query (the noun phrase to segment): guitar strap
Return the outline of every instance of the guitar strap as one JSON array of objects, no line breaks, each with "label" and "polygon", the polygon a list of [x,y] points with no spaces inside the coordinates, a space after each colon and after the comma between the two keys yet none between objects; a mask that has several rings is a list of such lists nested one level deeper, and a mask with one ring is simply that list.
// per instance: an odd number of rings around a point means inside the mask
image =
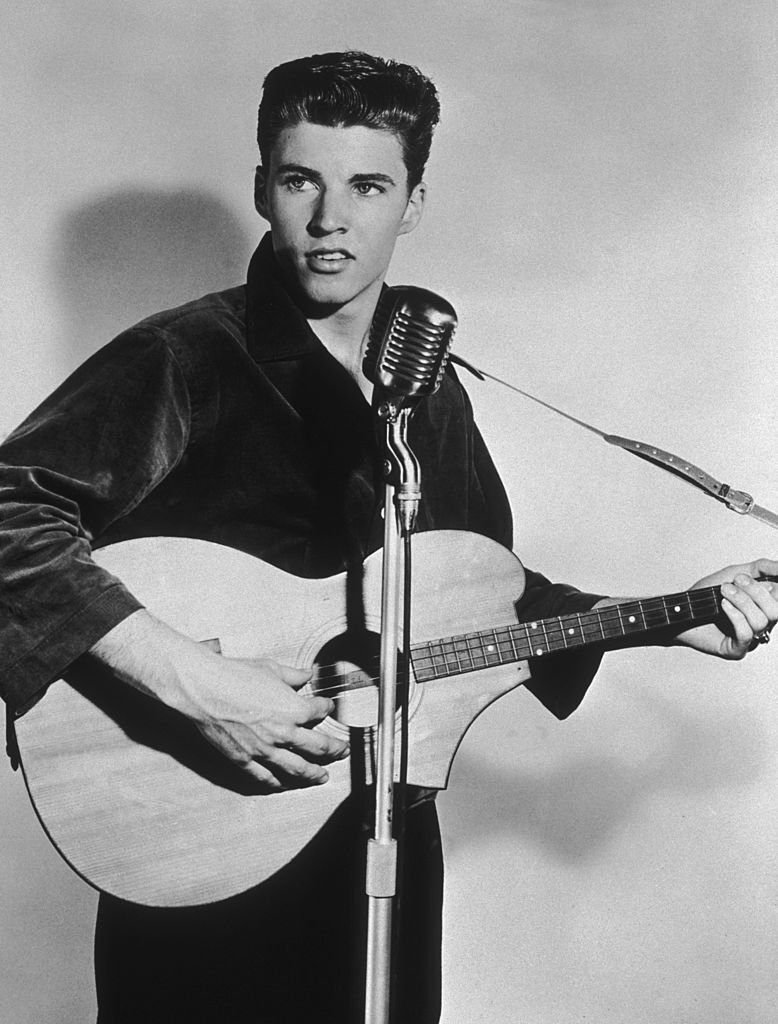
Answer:
[{"label": "guitar strap", "polygon": [[730,509],[741,515],[748,515],[778,530],[778,514],[756,504],[751,495],[720,482],[703,470],[678,456],[646,443],[607,433],[588,423],[583,421],[500,378],[476,367],[458,355],[452,354],[450,360],[461,366],[482,381],[487,378],[529,399],[587,430],[594,433],[608,443],[621,448],[680,477],[726,505]]}]

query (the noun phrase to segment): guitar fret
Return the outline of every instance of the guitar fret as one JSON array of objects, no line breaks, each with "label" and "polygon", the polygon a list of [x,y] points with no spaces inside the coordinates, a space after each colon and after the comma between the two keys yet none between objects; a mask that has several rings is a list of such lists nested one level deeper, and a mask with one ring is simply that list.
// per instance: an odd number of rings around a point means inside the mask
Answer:
[{"label": "guitar fret", "polygon": [[616,608],[618,623],[622,636],[626,636],[627,632],[627,625],[629,620],[629,616],[625,617],[624,609],[617,605]]},{"label": "guitar fret", "polygon": [[447,670],[445,674],[458,674],[459,670],[459,664],[456,651],[450,639],[442,643],[441,646],[443,659]]},{"label": "guitar fret", "polygon": [[[528,647],[528,656],[541,656],[548,651],[547,635],[542,621],[533,621],[525,625]],[[542,639],[538,634],[542,632]]]},{"label": "guitar fret", "polygon": [[690,603],[694,618],[709,617],[714,616],[721,612],[721,599],[717,592],[707,592],[703,590],[698,592],[690,592]]},{"label": "guitar fret", "polygon": [[513,662],[520,660],[520,656],[516,641],[516,636],[512,627],[507,630],[509,636],[511,647],[511,654],[510,661]]},{"label": "guitar fret", "polygon": [[567,638],[567,631],[563,622],[560,619],[561,635],[561,639],[563,648],[567,649],[569,645]]},{"label": "guitar fret", "polygon": [[546,625],[546,634],[549,639],[549,649],[564,650],[581,645],[584,641],[584,625],[582,620],[581,613],[576,612],[559,618],[554,622],[553,635]]},{"label": "guitar fret", "polygon": [[673,596],[667,596],[663,598],[662,605],[664,610],[666,622],[669,624],[676,620],[681,616],[682,610],[681,605],[677,603]]},{"label": "guitar fret", "polygon": [[456,642],[457,656],[462,671],[468,672],[472,670],[472,660],[470,654],[468,639],[466,636],[458,636]]},{"label": "guitar fret", "polygon": [[601,614],[599,609],[580,614],[581,630],[584,644],[592,643],[607,637],[608,633],[605,631]]},{"label": "guitar fret", "polygon": [[487,658],[487,665],[499,665],[499,655],[497,645],[496,630],[491,630],[487,632],[491,638],[491,642],[486,646],[485,651]]},{"label": "guitar fret", "polygon": [[433,644],[427,643],[428,644],[416,645],[413,650],[413,665],[414,673],[418,681],[422,682],[426,682],[435,678]]},{"label": "guitar fret", "polygon": [[456,638],[456,642],[457,657],[462,671],[472,671],[472,660],[469,647],[468,637],[464,634]]},{"label": "guitar fret", "polygon": [[518,660],[526,659],[530,656],[531,646],[528,636],[527,626],[523,623],[518,623],[511,628],[513,647]]},{"label": "guitar fret", "polygon": [[483,642],[481,636],[477,634],[472,637],[471,651],[474,644],[475,649],[472,653],[474,668],[481,668],[485,667],[486,663],[483,646]]},{"label": "guitar fret", "polygon": [[638,602],[638,603],[642,621],[644,629],[648,629],[648,624],[645,613],[645,603],[642,601]]},{"label": "guitar fret", "polygon": [[624,630],[622,622],[620,609],[618,605],[615,605],[595,610],[598,618],[602,637],[606,639],[615,639],[624,636]]},{"label": "guitar fret", "polygon": [[479,667],[483,656],[482,653],[482,645],[479,637],[471,635],[468,635],[468,648],[470,656],[474,669]]},{"label": "guitar fret", "polygon": [[500,664],[512,663],[514,655],[514,647],[510,627],[505,627],[496,632],[497,638],[497,648]]},{"label": "guitar fret", "polygon": [[543,634],[544,648],[536,648],[536,655],[539,656],[543,654],[548,652],[549,646],[548,633],[547,633],[545,624],[542,620],[539,624]]},{"label": "guitar fret", "polygon": [[620,623],[623,635],[626,636],[632,633],[643,632],[645,625],[645,620],[641,601],[636,601],[623,604],[618,606]]},{"label": "guitar fret", "polygon": [[447,674],[446,669],[446,661],[442,650],[442,646],[439,641],[432,646],[434,652],[432,656],[432,667],[436,678],[444,676]]},{"label": "guitar fret", "polygon": [[664,599],[643,602],[644,612],[644,618],[647,628],[651,629],[668,625],[671,620],[668,614]]}]

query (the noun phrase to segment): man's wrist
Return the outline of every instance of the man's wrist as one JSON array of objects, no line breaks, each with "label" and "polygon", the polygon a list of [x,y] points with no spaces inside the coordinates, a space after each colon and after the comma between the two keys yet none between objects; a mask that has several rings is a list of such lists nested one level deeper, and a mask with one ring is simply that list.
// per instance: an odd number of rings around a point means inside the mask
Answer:
[{"label": "man's wrist", "polygon": [[129,616],[112,629],[91,648],[90,655],[109,668],[116,677],[189,717],[197,717],[198,708],[184,680],[209,669],[201,663],[214,657],[210,650],[171,628],[142,608]]}]

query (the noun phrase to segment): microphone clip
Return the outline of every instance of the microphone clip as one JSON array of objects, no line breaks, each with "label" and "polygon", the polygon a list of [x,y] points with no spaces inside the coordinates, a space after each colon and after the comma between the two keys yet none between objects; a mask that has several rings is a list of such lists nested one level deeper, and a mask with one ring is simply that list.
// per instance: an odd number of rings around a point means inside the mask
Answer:
[{"label": "microphone clip", "polygon": [[421,497],[421,468],[418,460],[408,444],[408,425],[413,409],[399,400],[389,398],[379,401],[376,414],[384,424],[384,472],[385,482],[393,486],[400,530],[404,537],[415,532]]}]

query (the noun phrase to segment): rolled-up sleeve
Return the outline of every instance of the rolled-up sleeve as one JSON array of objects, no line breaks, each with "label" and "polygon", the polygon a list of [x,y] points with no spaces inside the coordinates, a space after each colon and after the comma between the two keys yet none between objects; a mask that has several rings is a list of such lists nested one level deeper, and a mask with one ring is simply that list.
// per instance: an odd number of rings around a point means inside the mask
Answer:
[{"label": "rolled-up sleeve", "polygon": [[4,699],[14,708],[20,708],[140,604],[117,579],[95,564],[91,557],[94,542],[110,524],[133,509],[177,464],[186,448],[190,408],[186,381],[163,336],[137,328],[117,338],[80,367],[0,447],[0,688]]}]

